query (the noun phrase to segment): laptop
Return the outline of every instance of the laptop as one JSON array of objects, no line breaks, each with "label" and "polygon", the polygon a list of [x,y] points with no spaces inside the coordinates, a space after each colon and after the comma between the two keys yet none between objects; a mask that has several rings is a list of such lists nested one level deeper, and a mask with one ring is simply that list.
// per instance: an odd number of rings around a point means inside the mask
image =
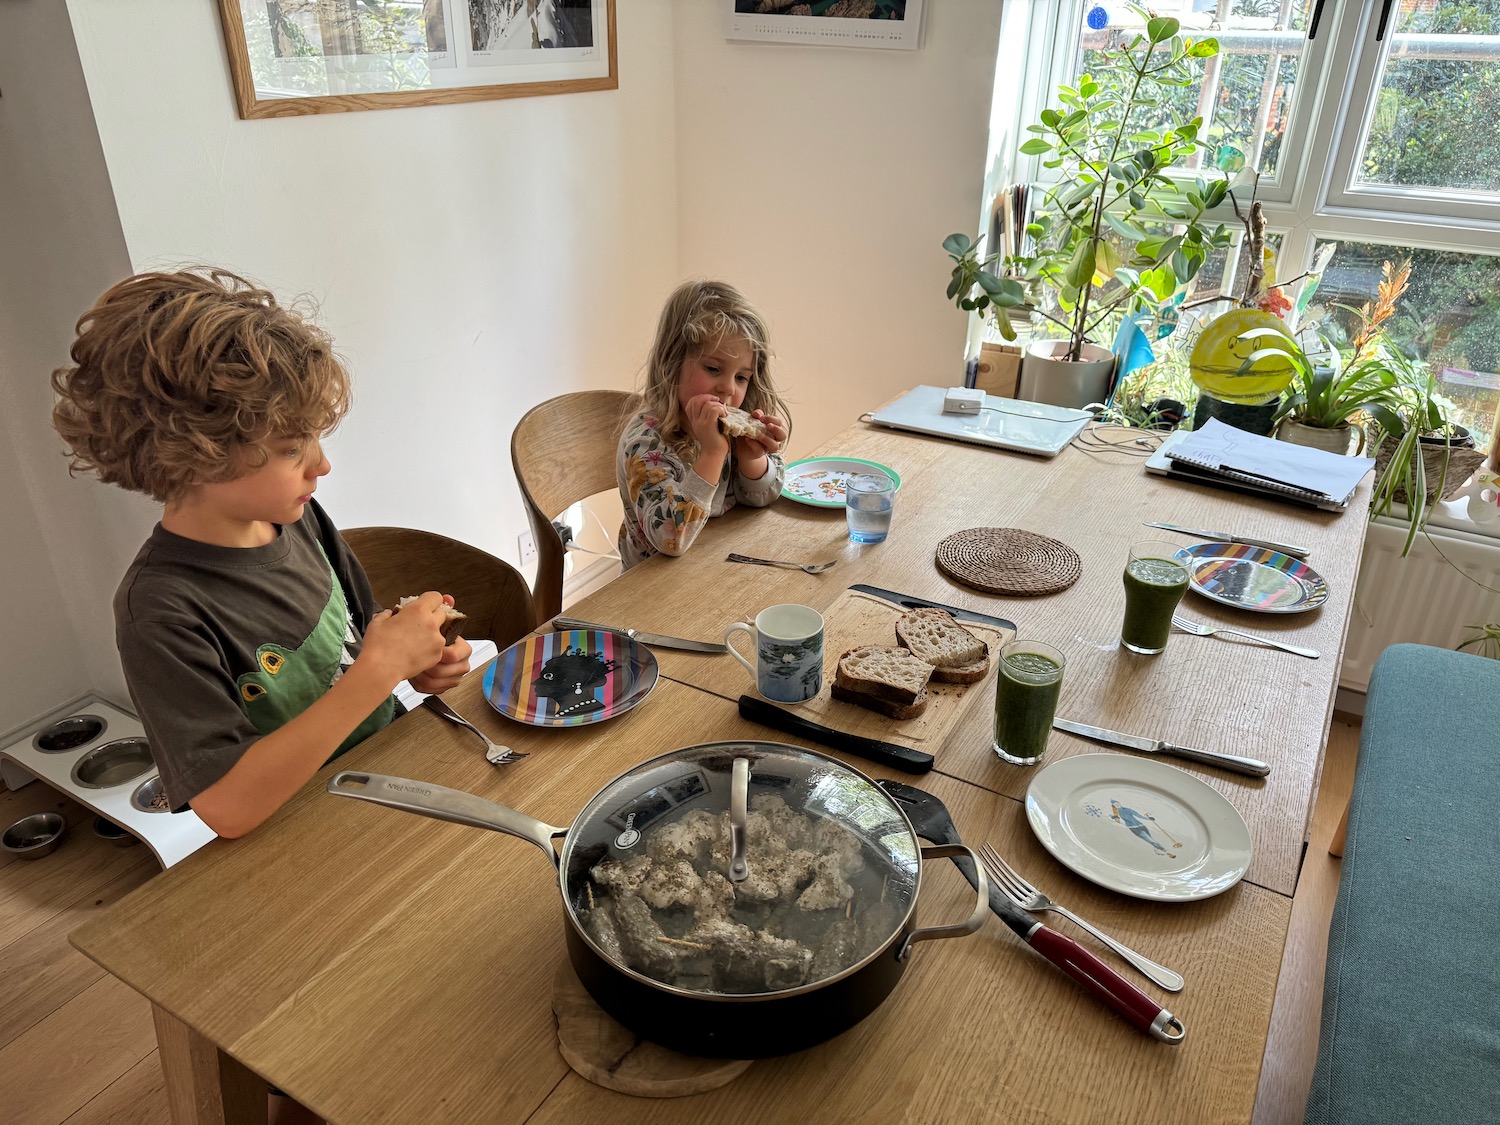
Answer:
[{"label": "laptop", "polygon": [[942,407],[948,388],[921,385],[864,417],[876,424],[974,444],[1054,458],[1093,419],[1090,413],[1083,410],[986,395],[979,414],[944,413]]}]

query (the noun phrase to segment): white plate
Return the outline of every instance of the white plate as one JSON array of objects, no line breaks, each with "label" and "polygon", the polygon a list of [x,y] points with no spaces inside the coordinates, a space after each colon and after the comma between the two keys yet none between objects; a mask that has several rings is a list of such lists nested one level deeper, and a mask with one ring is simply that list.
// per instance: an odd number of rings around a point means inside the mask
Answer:
[{"label": "white plate", "polygon": [[1190,901],[1218,895],[1236,883],[1246,872],[1253,852],[1248,828],[1237,810],[1216,790],[1185,771],[1155,761],[1116,754],[1094,754],[1065,757],[1045,766],[1035,775],[1026,794],[1028,822],[1045,848],[1064,865],[1096,884],[1132,897],[1163,901]]}]

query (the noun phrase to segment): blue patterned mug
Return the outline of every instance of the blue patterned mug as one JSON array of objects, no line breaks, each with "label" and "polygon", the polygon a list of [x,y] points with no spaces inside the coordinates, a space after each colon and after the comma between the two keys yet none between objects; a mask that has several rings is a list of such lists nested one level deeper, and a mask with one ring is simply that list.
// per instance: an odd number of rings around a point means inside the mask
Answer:
[{"label": "blue patterned mug", "polygon": [[[767,607],[756,616],[754,626],[738,621],[725,630],[724,639],[729,651],[751,674],[761,695],[770,700],[782,703],[799,703],[814,698],[823,687],[824,621],[817,611],[798,603]],[[754,666],[734,648],[730,638],[737,630],[749,633],[756,642],[756,661]]]}]

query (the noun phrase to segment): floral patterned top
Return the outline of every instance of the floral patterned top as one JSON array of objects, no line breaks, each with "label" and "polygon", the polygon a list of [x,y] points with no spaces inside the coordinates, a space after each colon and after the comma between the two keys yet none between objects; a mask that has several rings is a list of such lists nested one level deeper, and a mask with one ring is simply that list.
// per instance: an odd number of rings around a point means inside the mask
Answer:
[{"label": "floral patterned top", "polygon": [[739,503],[754,507],[769,506],[781,492],[785,475],[784,459],[778,454],[769,454],[766,474],[759,480],[749,480],[739,472],[733,445],[717,485],[703,480],[661,435],[658,418],[643,412],[632,419],[623,430],[617,456],[617,480],[624,507],[624,518],[618,538],[619,553],[625,570],[657,553],[679,556],[690,547],[710,517],[721,515]]}]

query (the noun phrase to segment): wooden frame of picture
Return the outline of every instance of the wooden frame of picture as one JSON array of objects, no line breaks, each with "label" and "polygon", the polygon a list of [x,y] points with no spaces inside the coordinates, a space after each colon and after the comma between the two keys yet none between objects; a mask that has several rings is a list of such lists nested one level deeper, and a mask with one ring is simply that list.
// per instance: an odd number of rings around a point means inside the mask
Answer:
[{"label": "wooden frame of picture", "polygon": [[239,117],[255,119],[617,89],[616,0],[425,0],[406,4],[360,5],[359,0],[218,0]]}]

